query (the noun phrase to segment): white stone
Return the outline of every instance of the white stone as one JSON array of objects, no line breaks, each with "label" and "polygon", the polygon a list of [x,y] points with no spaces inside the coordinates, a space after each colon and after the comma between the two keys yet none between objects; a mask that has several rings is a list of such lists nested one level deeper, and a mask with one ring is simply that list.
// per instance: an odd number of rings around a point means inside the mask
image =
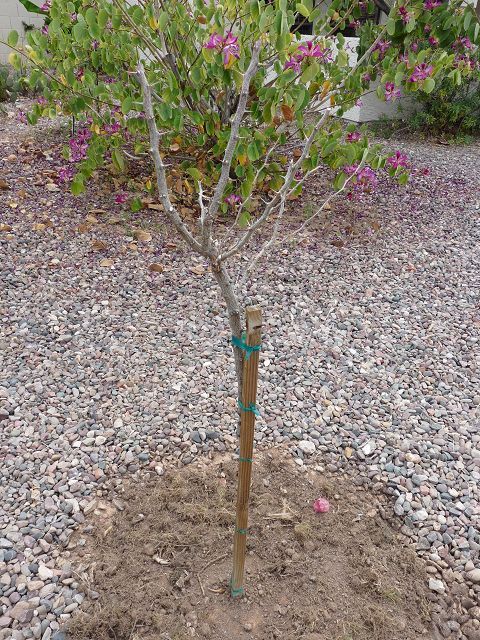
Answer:
[{"label": "white stone", "polygon": [[41,580],[46,581],[52,578],[54,574],[53,571],[46,566],[41,564],[38,569],[38,575]]},{"label": "white stone", "polygon": [[468,579],[475,584],[480,584],[480,568],[477,568],[470,571],[466,574],[467,579]]},{"label": "white stone", "polygon": [[444,583],[440,580],[438,579],[430,578],[429,581],[429,587],[432,591],[443,594],[445,591],[445,587]]},{"label": "white stone", "polygon": [[306,440],[300,440],[297,446],[304,453],[308,455],[312,455],[316,451],[316,447],[314,443],[310,441]]},{"label": "white stone", "polygon": [[363,445],[362,448],[362,452],[367,456],[371,455],[375,450],[375,444],[373,441],[369,441]]}]

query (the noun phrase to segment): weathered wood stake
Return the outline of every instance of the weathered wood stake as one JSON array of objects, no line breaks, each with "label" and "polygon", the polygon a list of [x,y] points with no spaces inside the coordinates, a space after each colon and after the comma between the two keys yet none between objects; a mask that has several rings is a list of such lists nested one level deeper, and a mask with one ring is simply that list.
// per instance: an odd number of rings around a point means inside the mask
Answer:
[{"label": "weathered wood stake", "polygon": [[[240,426],[239,466],[236,517],[236,525],[233,552],[233,569],[231,581],[231,597],[237,597],[244,594],[244,573],[246,549],[246,538],[248,523],[248,512],[252,467],[255,423],[258,374],[259,350],[250,352],[246,351],[244,355],[243,368],[243,380],[240,409],[241,413]],[[246,344],[253,347],[261,344],[262,313],[260,307],[246,307]]]}]

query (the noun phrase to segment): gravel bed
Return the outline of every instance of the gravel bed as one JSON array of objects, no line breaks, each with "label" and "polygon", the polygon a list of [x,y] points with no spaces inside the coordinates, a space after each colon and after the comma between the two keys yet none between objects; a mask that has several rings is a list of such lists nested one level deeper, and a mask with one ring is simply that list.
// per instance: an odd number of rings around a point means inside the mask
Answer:
[{"label": "gravel bed", "polygon": [[[70,538],[79,527],[87,534],[86,516],[126,477],[143,470],[162,475],[166,466],[189,464],[197,455],[236,450],[236,408],[233,366],[223,306],[209,273],[160,227],[151,242],[134,242],[134,232],[102,220],[117,213],[111,193],[100,182],[78,200],[54,186],[58,140],[45,129],[44,141],[23,139],[32,133],[7,117],[0,117],[0,174],[10,189],[0,189],[0,223],[12,227],[0,233],[0,636],[0,640],[36,638],[62,640],[61,628],[86,597],[69,560],[74,545]],[[261,363],[257,448],[288,443],[299,468],[315,464],[329,473],[347,472],[358,482],[389,493],[402,530],[428,564],[433,612],[439,638],[480,640],[480,346],[479,342],[480,230],[480,146],[456,147],[414,142],[394,144],[408,153],[419,169],[406,189],[386,185],[354,206],[362,212],[374,212],[378,223],[374,234],[362,233],[337,244],[318,224],[298,247],[281,251],[259,271],[249,290],[250,300],[265,306],[265,340]],[[105,210],[85,233],[78,232],[90,210]],[[162,264],[163,273],[148,270],[151,263]],[[314,186],[304,198],[315,200]],[[112,259],[112,266],[100,266],[103,259]],[[341,216],[343,204],[331,213]]]}]

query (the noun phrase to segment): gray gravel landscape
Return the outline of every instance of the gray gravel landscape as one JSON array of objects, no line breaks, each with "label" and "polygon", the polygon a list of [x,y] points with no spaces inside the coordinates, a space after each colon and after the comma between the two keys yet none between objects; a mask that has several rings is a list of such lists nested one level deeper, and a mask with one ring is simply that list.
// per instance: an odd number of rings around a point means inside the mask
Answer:
[{"label": "gray gravel landscape", "polygon": [[[233,363],[224,309],[209,273],[160,228],[149,244],[135,243],[132,233],[103,222],[102,214],[87,234],[77,230],[91,210],[107,209],[101,187],[78,199],[52,187],[53,153],[36,154],[37,142],[18,143],[11,121],[1,132],[0,173],[10,187],[0,191],[0,220],[7,228],[0,235],[0,639],[64,639],[62,626],[87,597],[69,558],[74,530],[85,528],[86,517],[128,476],[141,471],[162,475],[168,466],[186,465],[200,455],[236,451],[236,400]],[[256,446],[288,445],[299,467],[317,466],[320,471],[351,474],[355,482],[388,493],[401,529],[428,564],[434,621],[440,638],[480,640],[480,320],[479,297],[480,275],[480,146],[448,146],[419,142],[390,143],[408,153],[418,170],[406,188],[385,185],[358,205],[376,213],[376,232],[333,243],[320,224],[312,227],[302,244],[281,249],[259,270],[248,290],[248,300],[263,305],[266,322],[261,364]],[[91,247],[95,239],[106,244],[101,253]],[[161,263],[164,272],[148,271],[151,263]],[[316,198],[314,188],[304,198]]]}]

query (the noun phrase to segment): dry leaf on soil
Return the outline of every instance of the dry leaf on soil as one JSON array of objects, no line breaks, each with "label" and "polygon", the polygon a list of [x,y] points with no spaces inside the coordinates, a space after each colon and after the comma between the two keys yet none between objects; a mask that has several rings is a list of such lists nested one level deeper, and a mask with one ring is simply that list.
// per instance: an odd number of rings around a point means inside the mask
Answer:
[{"label": "dry leaf on soil", "polygon": [[205,269],[206,268],[201,265],[196,265],[192,267],[190,267],[190,271],[199,276],[204,275],[206,271]]},{"label": "dry leaf on soil", "polygon": [[150,242],[152,239],[152,235],[148,232],[141,230],[136,230],[132,233],[136,239],[141,242]]},{"label": "dry leaf on soil", "polygon": [[5,232],[12,231],[12,227],[9,225],[5,223],[0,223],[0,232]]},{"label": "dry leaf on soil", "polygon": [[93,250],[98,251],[103,251],[107,249],[107,244],[103,241],[98,239],[94,239],[92,242],[91,246]]},{"label": "dry leaf on soil", "polygon": [[159,263],[153,263],[149,265],[148,270],[152,272],[155,272],[160,273],[164,271],[164,266]]},{"label": "dry leaf on soil", "polygon": [[112,259],[109,259],[107,258],[100,261],[100,266],[103,267],[109,267],[113,266],[114,262]]}]

